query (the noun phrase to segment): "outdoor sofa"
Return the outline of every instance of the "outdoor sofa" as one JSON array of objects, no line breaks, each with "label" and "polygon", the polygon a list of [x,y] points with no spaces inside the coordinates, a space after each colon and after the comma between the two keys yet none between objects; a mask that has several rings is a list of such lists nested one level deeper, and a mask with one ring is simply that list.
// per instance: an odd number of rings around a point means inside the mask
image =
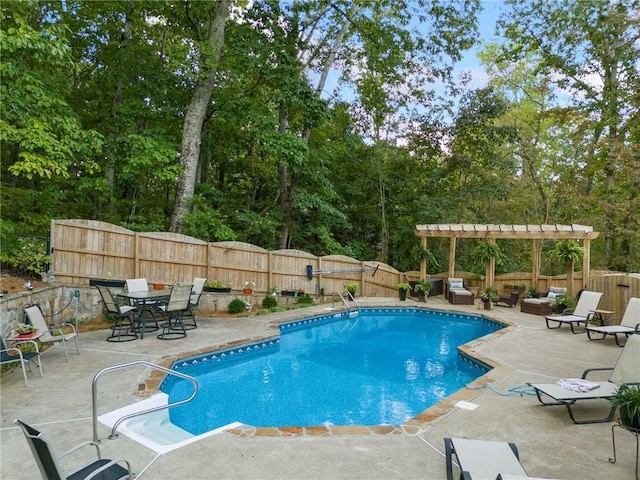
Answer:
[{"label": "outdoor sofa", "polygon": [[526,298],[521,301],[521,312],[544,316],[553,314],[553,308],[549,305],[549,301],[559,295],[566,295],[567,289],[563,287],[551,287],[549,291],[540,293],[537,298]]}]

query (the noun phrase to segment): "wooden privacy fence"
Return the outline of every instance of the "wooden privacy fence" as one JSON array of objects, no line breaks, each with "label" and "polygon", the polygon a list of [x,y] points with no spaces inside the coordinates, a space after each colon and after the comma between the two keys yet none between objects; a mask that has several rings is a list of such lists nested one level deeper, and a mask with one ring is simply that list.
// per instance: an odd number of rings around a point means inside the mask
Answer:
[{"label": "wooden privacy fence", "polygon": [[120,281],[130,278],[145,278],[151,283],[191,283],[194,278],[201,277],[227,284],[234,290],[242,290],[247,282],[254,282],[256,291],[266,293],[274,286],[281,290],[303,290],[310,294],[344,292],[346,283],[359,283],[357,295],[372,296],[397,296],[396,284],[405,277],[393,267],[380,262],[363,262],[341,255],[319,256],[293,249],[270,251],[242,242],[205,242],[185,235],[166,232],[139,233],[105,222],[86,220],[53,220],[51,226],[51,245],[52,269],[57,283],[75,285],[88,285],[92,279]]}]

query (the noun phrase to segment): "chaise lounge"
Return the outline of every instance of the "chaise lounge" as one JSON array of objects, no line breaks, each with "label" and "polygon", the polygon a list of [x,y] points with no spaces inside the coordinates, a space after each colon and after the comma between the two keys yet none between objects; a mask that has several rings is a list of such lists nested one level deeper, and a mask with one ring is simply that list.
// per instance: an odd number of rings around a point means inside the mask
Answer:
[{"label": "chaise lounge", "polygon": [[[585,332],[586,326],[594,315],[603,293],[590,291],[583,291],[579,298],[576,306],[572,314],[559,315],[555,316],[545,316],[547,328],[552,329],[560,328],[564,323],[569,325],[573,334]],[[584,323],[585,331],[576,331],[574,326],[578,326]],[[553,327],[549,322],[554,322]]]},{"label": "chaise lounge", "polygon": [[[640,333],[640,298],[633,297],[629,301],[622,319],[619,325],[600,325],[602,326],[587,325],[586,328],[587,335],[590,340],[602,340],[608,335],[614,335],[617,346],[624,346],[620,344],[618,335],[624,335],[627,337],[632,334]],[[599,338],[592,338],[592,333],[597,333],[603,335]]]},{"label": "chaise lounge", "polygon": [[517,446],[513,443],[506,442],[477,440],[458,438],[445,438],[446,476],[447,480],[453,480],[453,459],[455,455],[460,471],[459,479],[468,480],[486,479],[490,480],[497,479],[505,480],[510,479],[531,479],[520,462]]},{"label": "chaise lounge", "polygon": [[[583,391],[577,391],[566,388],[556,383],[548,384],[536,384],[528,383],[535,391],[538,400],[543,406],[562,405],[566,406],[571,420],[576,424],[599,423],[608,422],[612,420],[615,413],[616,407],[612,406],[607,417],[584,420],[576,420],[572,408],[577,401],[587,400],[610,399],[622,384],[640,384],[640,363],[638,359],[640,355],[640,335],[632,335],[627,341],[614,367],[586,369],[579,380],[585,380],[589,373],[595,371],[613,371],[608,381],[589,382],[593,388]],[[552,398],[553,402],[545,401],[545,397]],[[576,379],[570,379],[574,384]]]},{"label": "chaise lounge", "polygon": [[472,292],[464,287],[464,280],[461,278],[455,278],[449,277],[446,282],[447,288],[447,298],[450,304],[454,304],[473,305],[475,299]]}]

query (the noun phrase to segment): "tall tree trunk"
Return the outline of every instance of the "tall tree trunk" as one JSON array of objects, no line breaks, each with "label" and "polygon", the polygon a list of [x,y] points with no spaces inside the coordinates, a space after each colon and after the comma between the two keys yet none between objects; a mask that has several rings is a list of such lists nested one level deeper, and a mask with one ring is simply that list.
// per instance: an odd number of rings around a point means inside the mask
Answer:
[{"label": "tall tree trunk", "polygon": [[[115,87],[114,95],[111,108],[111,124],[109,128],[109,137],[111,145],[115,145],[119,135],[119,121],[120,113],[119,111],[124,99],[124,83],[122,77],[122,71],[116,82]],[[116,161],[115,156],[112,152],[107,159],[104,172],[106,181],[109,188],[109,200],[108,211],[113,214],[116,210],[115,195],[116,171]],[[118,50],[122,55],[125,50],[132,37],[133,24],[131,16],[133,15],[133,7],[132,3],[128,3],[124,28],[120,38],[119,48]],[[121,64],[126,65],[126,60]]]},{"label": "tall tree trunk", "polygon": [[231,0],[214,0],[209,11],[209,19],[207,45],[211,57],[204,53],[201,56],[200,66],[202,73],[197,83],[190,103],[185,115],[183,130],[180,160],[183,170],[177,181],[176,194],[176,199],[169,229],[172,232],[180,232],[184,225],[185,216],[189,213],[191,202],[195,189],[200,151],[202,129],[215,81],[218,63],[224,46],[224,39],[225,23],[228,16]]}]

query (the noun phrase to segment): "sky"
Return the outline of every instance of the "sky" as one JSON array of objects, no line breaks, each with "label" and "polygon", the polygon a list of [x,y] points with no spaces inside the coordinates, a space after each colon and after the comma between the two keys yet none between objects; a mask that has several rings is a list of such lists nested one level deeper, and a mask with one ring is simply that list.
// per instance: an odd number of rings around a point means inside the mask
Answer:
[{"label": "sky", "polygon": [[477,56],[478,51],[482,49],[484,43],[495,41],[499,38],[495,35],[496,22],[505,6],[502,0],[482,0],[483,11],[479,14],[478,23],[480,40],[480,44],[466,53],[456,69],[456,73],[464,71],[471,71],[473,79],[469,88],[480,88],[485,87],[488,81],[488,77],[481,65],[480,61]]}]

